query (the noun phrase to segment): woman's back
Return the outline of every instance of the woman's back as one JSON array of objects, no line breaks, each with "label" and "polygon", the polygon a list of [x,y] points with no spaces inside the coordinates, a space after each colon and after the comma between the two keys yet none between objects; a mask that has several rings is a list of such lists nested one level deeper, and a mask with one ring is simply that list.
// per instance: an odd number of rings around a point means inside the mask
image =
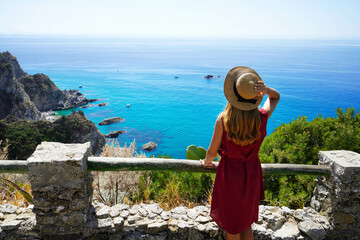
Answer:
[{"label": "woman's back", "polygon": [[243,146],[236,144],[227,137],[227,133],[225,129],[224,129],[221,143],[220,147],[218,151],[219,154],[222,158],[235,159],[242,161],[245,161],[251,159],[255,157],[258,157],[258,154],[261,144],[267,133],[266,130],[267,121],[268,117],[267,113],[264,109],[260,109],[260,115],[261,119],[260,132],[261,136],[259,140],[257,140],[253,143],[252,144]]},{"label": "woman's back", "polygon": [[[267,113],[264,109],[260,109],[261,122],[260,129],[261,137],[252,144],[243,146],[236,144],[228,138],[226,130],[224,128],[221,144],[218,152],[220,153],[221,159],[217,170],[215,182],[212,195],[211,216],[218,224],[229,233],[238,233],[248,228],[251,223],[257,221],[258,217],[258,205],[259,201],[264,199],[264,186],[261,166],[258,155],[259,149],[263,140],[266,135]],[[239,217],[239,213],[248,217]]]}]

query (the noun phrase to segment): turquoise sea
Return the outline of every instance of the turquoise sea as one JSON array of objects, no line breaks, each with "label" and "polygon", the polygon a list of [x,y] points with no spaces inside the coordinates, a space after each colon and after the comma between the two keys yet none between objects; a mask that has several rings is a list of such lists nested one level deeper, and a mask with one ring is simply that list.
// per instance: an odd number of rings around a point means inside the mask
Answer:
[{"label": "turquoise sea", "polygon": [[[79,85],[83,86],[80,91],[90,98],[101,98],[101,102],[108,102],[108,107],[91,107],[83,110],[87,117],[96,124],[106,118],[117,116],[123,117],[125,121],[107,126],[99,126],[100,132],[105,133],[115,130],[127,130],[117,138],[120,145],[132,142],[135,138],[139,149],[145,142],[154,141],[159,146],[147,155],[167,154],[175,158],[184,158],[187,146],[193,144],[207,148],[210,142],[216,117],[227,103],[222,90],[224,77],[230,68],[241,65],[252,67],[260,74],[266,84],[277,89],[281,94],[281,100],[268,125],[268,134],[282,123],[287,123],[299,116],[306,115],[310,120],[321,114],[325,117],[336,116],[335,109],[353,107],[360,111],[360,41],[352,40],[197,40],[152,39],[150,40],[134,39],[74,38],[0,37],[0,52],[9,51],[17,57],[23,69],[30,74],[43,73],[49,76],[60,89],[78,89]],[[214,75],[213,79],[208,80],[203,77],[209,74]],[[71,113],[67,111],[60,114]]]}]

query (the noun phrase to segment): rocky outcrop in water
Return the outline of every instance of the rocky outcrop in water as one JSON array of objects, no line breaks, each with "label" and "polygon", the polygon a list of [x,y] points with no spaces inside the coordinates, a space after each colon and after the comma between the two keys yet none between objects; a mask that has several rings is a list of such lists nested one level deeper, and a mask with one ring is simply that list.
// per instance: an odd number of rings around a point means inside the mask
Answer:
[{"label": "rocky outcrop in water", "polygon": [[77,90],[69,89],[71,90],[64,90],[63,92],[67,95],[67,99],[66,100],[63,104],[59,103],[59,107],[61,107],[61,109],[67,109],[72,108],[75,106],[82,106],[87,104],[93,102],[97,101],[99,99],[88,99],[81,93]]},{"label": "rocky outcrop in water", "polygon": [[102,120],[99,124],[100,125],[109,125],[123,120],[123,118],[119,117],[112,117],[114,118],[110,118]]},{"label": "rocky outcrop in water", "polygon": [[104,136],[107,138],[116,138],[121,134],[125,133],[125,130],[119,130],[117,131],[112,131]]},{"label": "rocky outcrop in water", "polygon": [[106,106],[109,104],[107,103],[101,103],[97,105],[97,106],[101,107]]},{"label": "rocky outcrop in water", "polygon": [[145,144],[142,146],[143,151],[144,150],[152,150],[156,148],[158,146],[153,142],[149,142]]},{"label": "rocky outcrop in water", "polygon": [[[4,55],[0,53],[0,119],[4,118],[8,115],[12,115],[19,118],[33,121],[42,119],[43,118],[41,113],[33,103],[24,89],[23,84],[19,83],[15,76],[14,66],[11,63]],[[17,73],[21,75],[21,67],[19,71],[19,68]]]}]

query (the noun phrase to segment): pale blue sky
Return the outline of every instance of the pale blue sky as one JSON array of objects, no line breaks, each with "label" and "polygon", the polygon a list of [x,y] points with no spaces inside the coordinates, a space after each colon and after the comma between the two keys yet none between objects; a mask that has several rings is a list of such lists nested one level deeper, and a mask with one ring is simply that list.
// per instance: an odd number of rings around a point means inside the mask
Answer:
[{"label": "pale blue sky", "polygon": [[203,37],[226,38],[314,38],[360,39],[360,0],[354,0],[262,0],[245,1],[241,0],[63,0],[59,1],[43,0],[0,0],[0,35],[69,35],[84,36],[82,35],[129,37],[189,37],[199,38]]}]

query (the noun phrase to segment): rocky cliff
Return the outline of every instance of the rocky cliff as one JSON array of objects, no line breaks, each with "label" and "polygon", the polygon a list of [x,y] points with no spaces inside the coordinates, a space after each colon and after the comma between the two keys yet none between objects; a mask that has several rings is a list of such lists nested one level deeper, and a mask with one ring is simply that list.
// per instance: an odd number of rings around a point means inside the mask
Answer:
[{"label": "rocky cliff", "polygon": [[[0,54],[0,62],[2,66],[0,70],[0,75],[2,76],[0,84],[1,86],[0,90],[5,92],[8,94],[2,96],[2,100],[17,98],[22,98],[26,102],[34,102],[26,104],[35,105],[37,109],[37,113],[31,115],[42,115],[38,112],[43,112],[53,110],[57,110],[68,109],[87,104],[87,103],[95,101],[95,99],[88,99],[77,90],[62,91],[51,81],[49,77],[43,74],[28,75],[21,67],[16,58],[8,52]],[[21,115],[21,111],[16,110],[17,114],[16,117],[28,120],[37,120],[41,117],[29,116],[29,114],[35,111],[32,106],[28,113]],[[0,117],[3,118],[6,114],[10,114],[12,108],[19,108],[19,100],[12,104],[8,104],[4,103],[8,109],[3,109]],[[13,88],[17,89],[15,92]]]},{"label": "rocky cliff", "polygon": [[89,100],[76,90],[62,91],[52,82],[48,76],[41,74],[29,75],[23,71],[15,57],[8,52],[0,53],[0,119],[7,119],[0,122],[0,140],[9,140],[9,159],[26,159],[34,150],[37,144],[43,141],[53,141],[67,143],[83,143],[90,140],[93,154],[99,154],[105,143],[104,135],[101,134],[94,123],[87,119],[81,111],[75,112],[52,123],[44,121],[47,113],[41,113],[46,111],[72,108],[83,105],[96,100]]},{"label": "rocky cliff", "polygon": [[10,63],[13,67],[14,72],[15,76],[15,78],[19,78],[28,75],[21,67],[19,63],[18,62],[17,58],[10,53],[10,52],[7,51],[0,54],[0,61],[5,61],[10,62]]},{"label": "rocky cliff", "polygon": [[48,76],[40,73],[33,75],[29,75],[19,78],[18,81],[23,85],[26,92],[39,110],[41,111],[60,110],[72,108],[84,105],[90,102],[96,101],[93,99],[87,99],[83,94],[76,90],[66,90],[62,91],[52,82]]},{"label": "rocky cliff", "polygon": [[32,121],[42,119],[42,115],[35,105],[30,99],[28,95],[25,91],[22,84],[18,82],[15,76],[14,69],[13,65],[0,52],[0,119],[5,117],[10,114],[19,118],[24,119],[30,120]]},{"label": "rocky cliff", "polygon": [[37,106],[38,110],[43,111],[58,110],[59,106],[59,102],[65,102],[68,96],[62,91],[50,80],[48,76],[39,73],[34,75],[27,75],[20,78],[18,80],[24,87],[24,89],[29,96],[31,100]]}]

